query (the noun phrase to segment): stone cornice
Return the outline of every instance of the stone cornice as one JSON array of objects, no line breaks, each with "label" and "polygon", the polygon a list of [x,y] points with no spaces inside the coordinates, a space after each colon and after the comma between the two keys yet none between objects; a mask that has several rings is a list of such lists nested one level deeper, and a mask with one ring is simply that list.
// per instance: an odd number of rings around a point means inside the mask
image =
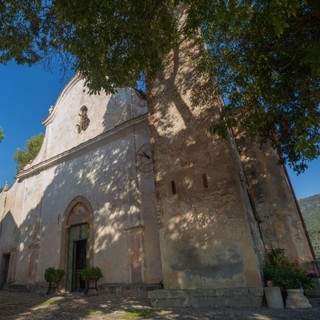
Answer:
[{"label": "stone cornice", "polygon": [[77,146],[66,151],[56,155],[46,160],[36,164],[20,172],[17,176],[17,181],[20,182],[25,179],[31,176],[38,174],[42,171],[48,168],[70,159],[74,158],[84,153],[97,148],[105,144],[109,140],[111,140],[131,129],[136,125],[141,124],[147,120],[147,113],[138,117],[129,120],[117,126],[112,129],[97,136]]}]

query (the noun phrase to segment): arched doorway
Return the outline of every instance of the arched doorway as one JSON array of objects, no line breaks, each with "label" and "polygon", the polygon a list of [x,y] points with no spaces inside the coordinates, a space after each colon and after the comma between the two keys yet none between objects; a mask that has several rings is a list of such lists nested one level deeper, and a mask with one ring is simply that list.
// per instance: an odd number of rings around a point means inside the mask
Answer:
[{"label": "arched doorway", "polygon": [[65,269],[65,289],[68,291],[82,291],[85,289],[85,285],[80,276],[84,267],[93,265],[93,212],[90,204],[84,197],[76,197],[69,205],[65,212],[63,221],[62,244],[61,268]]}]

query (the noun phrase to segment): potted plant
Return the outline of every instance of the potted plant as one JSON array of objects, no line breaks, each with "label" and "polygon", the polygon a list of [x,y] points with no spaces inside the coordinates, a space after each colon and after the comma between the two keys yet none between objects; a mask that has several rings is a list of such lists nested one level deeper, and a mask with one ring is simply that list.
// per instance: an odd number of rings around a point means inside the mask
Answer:
[{"label": "potted plant", "polygon": [[320,275],[317,271],[313,270],[308,272],[308,277],[312,278],[313,280],[316,284],[316,286],[305,291],[306,295],[310,297],[319,297],[320,295]]},{"label": "potted plant", "polygon": [[278,270],[277,266],[281,265],[283,261],[283,254],[282,249],[277,248],[277,249],[272,248],[267,254],[266,259],[266,265],[264,269],[264,274],[266,282],[266,286],[264,290],[265,295],[267,304],[269,308],[274,308],[283,309],[284,307],[283,291],[280,288],[276,282]]},{"label": "potted plant", "polygon": [[[59,286],[61,280],[64,275],[64,270],[60,269],[56,269],[52,267],[50,267],[45,270],[44,277],[47,283],[48,282],[49,284],[47,292],[48,295],[52,288],[53,289],[57,290]],[[52,283],[55,283],[55,286],[52,286]]]},{"label": "potted plant", "polygon": [[81,273],[81,277],[86,283],[86,289],[85,294],[88,295],[90,289],[95,289],[97,294],[98,290],[97,286],[97,282],[102,276],[103,278],[103,274],[100,268],[96,266],[97,267],[91,266],[93,267],[87,267],[83,269]]},{"label": "potted plant", "polygon": [[309,277],[307,272],[299,267],[297,263],[293,263],[288,261],[284,254],[284,249],[275,248],[277,249],[272,248],[267,254],[266,264],[264,270],[265,281],[272,281],[276,285],[280,287],[283,291],[285,290],[287,294],[286,301],[286,308],[310,308],[311,306],[307,299],[304,295],[304,290],[315,287],[316,284],[313,278]]}]

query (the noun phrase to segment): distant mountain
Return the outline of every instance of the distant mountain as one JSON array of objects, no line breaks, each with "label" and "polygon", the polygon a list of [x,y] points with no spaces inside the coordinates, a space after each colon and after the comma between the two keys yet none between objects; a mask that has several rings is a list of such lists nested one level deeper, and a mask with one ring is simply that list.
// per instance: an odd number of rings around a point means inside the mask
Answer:
[{"label": "distant mountain", "polygon": [[320,258],[320,194],[319,194],[299,200],[299,204],[304,218],[309,235],[317,258]]}]

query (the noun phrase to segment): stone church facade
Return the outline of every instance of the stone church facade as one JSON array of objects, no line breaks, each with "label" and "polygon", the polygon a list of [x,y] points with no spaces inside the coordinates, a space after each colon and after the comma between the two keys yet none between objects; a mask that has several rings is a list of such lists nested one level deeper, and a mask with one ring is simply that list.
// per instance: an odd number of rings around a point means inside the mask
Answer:
[{"label": "stone church facade", "polygon": [[66,86],[43,123],[46,127],[45,139],[39,154],[18,176],[12,187],[0,193],[0,282],[3,288],[41,288],[45,285],[43,276],[45,268],[54,267],[64,269],[63,288],[68,291],[83,290],[79,274],[84,266],[99,266],[105,275],[99,282],[102,288],[117,286],[145,287],[162,284],[165,288],[149,292],[154,305],[212,305],[216,303],[232,306],[261,304],[263,292],[263,269],[265,250],[273,246],[283,248],[291,260],[298,260],[307,268],[311,268],[312,252],[284,168],[278,165],[278,157],[272,149],[266,146],[261,148],[248,140],[244,134],[230,134],[227,140],[208,134],[206,130],[217,115],[222,105],[219,95],[215,94],[213,82],[197,71],[196,63],[200,50],[195,41],[184,41],[168,55],[164,70],[148,88],[148,102],[140,92],[130,88],[120,89],[114,94],[89,95],[82,80],[76,77]]},{"label": "stone church facade", "polygon": [[115,95],[89,95],[84,90],[83,81],[76,77],[64,89],[52,111],[43,122],[46,127],[45,138],[40,152],[34,161],[23,170],[10,190],[1,193],[1,241],[0,241],[2,264],[9,260],[7,280],[10,286],[34,286],[43,282],[44,270],[48,267],[58,267],[66,270],[65,288],[70,291],[79,291],[79,270],[85,265],[96,265],[103,269],[105,283],[131,284],[142,283],[159,283],[161,279],[161,267],[152,165],[147,157],[151,156],[146,102],[135,89],[120,89]]}]

